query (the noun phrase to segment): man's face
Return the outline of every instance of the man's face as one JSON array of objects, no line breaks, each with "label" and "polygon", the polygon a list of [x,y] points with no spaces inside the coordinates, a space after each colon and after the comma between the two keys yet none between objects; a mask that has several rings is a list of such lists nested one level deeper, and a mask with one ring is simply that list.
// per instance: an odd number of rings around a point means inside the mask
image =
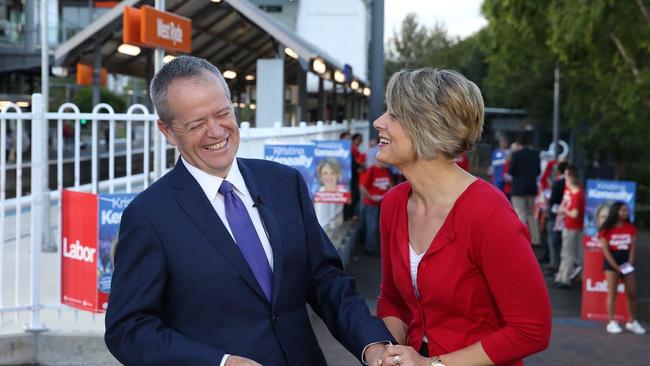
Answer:
[{"label": "man's face", "polygon": [[184,159],[194,166],[210,174],[224,178],[227,176],[239,146],[239,131],[235,115],[230,101],[227,97],[222,85],[216,76],[206,70],[202,76],[195,78],[174,80],[168,88],[167,95],[168,106],[174,116],[172,121],[158,121],[159,128],[166,137],[170,144],[177,146]]}]

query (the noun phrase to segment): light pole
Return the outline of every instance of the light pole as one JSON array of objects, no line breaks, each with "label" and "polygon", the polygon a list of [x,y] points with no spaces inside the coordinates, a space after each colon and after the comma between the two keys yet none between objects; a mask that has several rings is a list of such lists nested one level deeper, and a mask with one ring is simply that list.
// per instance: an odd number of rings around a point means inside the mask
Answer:
[{"label": "light pole", "polygon": [[559,102],[560,92],[560,72],[559,61],[555,64],[554,79],[554,92],[553,115],[553,152],[552,150],[553,157],[556,161],[558,159],[559,141],[559,108],[560,100]]},{"label": "light pole", "polygon": [[[371,35],[369,68],[370,70],[370,83],[371,89],[369,115],[368,116],[370,124],[383,113],[384,83],[384,43],[383,39],[384,35],[384,0],[373,0],[371,6]],[[375,139],[377,133],[374,128],[370,128],[370,132],[369,139]]]}]

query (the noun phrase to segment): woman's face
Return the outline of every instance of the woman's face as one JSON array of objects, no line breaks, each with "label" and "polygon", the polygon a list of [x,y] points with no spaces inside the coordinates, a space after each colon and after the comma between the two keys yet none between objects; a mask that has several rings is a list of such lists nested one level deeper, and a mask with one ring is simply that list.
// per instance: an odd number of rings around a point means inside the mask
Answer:
[{"label": "woman's face", "polygon": [[399,167],[412,162],[416,159],[412,142],[402,127],[401,122],[388,110],[373,122],[373,127],[378,131],[379,141],[379,150],[375,158],[381,162]]},{"label": "woman's face", "polygon": [[596,219],[596,223],[597,227],[601,227],[602,225],[605,221],[609,213],[609,207],[603,207],[598,211]]},{"label": "woman's face", "polygon": [[334,170],[329,164],[325,164],[321,169],[320,174],[320,179],[325,191],[335,191],[338,178],[338,176]]},{"label": "woman's face", "polygon": [[622,205],[619,210],[618,215],[619,220],[623,221],[627,221],[629,217],[629,209],[626,205]]}]

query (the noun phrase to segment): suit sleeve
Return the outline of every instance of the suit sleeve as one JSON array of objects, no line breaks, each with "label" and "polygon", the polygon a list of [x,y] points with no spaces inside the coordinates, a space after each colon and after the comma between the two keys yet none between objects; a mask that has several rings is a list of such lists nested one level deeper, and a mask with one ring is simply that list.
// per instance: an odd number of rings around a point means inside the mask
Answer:
[{"label": "suit sleeve", "polygon": [[140,366],[151,365],[161,366],[166,365],[218,365],[225,353],[208,345],[197,342],[190,339],[163,324],[162,320],[164,308],[164,291],[167,281],[166,256],[160,240],[147,217],[137,206],[130,205],[122,215],[119,238],[114,261],[114,270],[108,307],[105,320],[106,324],[105,342],[111,353],[123,364]]},{"label": "suit sleeve", "polygon": [[503,327],[480,341],[486,353],[495,364],[505,364],[545,349],[549,343],[551,328],[551,307],[545,284],[538,264],[530,247],[530,240],[525,226],[518,219],[512,210],[504,207],[492,214],[487,221],[491,224],[484,229],[483,236],[475,253],[477,263],[479,263],[485,280],[503,320]]},{"label": "suit sleeve", "polygon": [[296,170],[296,177],[303,221],[305,227],[306,241],[311,279],[308,301],[312,308],[323,320],[332,334],[354,355],[361,359],[362,353],[365,347],[372,343],[389,341],[394,342],[393,338],[388,331],[381,320],[371,315],[365,302],[356,289],[355,280],[344,271],[341,260],[335,248],[318,222],[306,185],[300,174]]}]

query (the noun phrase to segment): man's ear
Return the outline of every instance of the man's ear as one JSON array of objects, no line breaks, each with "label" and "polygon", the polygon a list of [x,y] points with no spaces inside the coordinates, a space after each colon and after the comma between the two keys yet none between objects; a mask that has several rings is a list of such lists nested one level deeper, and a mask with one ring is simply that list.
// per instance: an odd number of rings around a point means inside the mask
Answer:
[{"label": "man's ear", "polygon": [[173,146],[177,146],[177,142],[174,134],[170,127],[163,121],[159,119],[157,121],[157,125],[159,129],[163,134],[166,138],[169,144]]}]

